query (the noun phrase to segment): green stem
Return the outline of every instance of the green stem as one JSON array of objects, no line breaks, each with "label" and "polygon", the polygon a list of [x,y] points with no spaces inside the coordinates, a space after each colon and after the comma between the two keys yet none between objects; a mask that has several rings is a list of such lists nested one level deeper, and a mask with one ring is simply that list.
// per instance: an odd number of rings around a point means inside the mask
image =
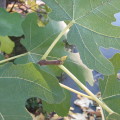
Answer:
[{"label": "green stem", "polygon": [[113,111],[104,103],[97,98],[90,90],[77,79],[69,70],[62,65],[57,66],[61,69],[71,77],[83,90],[89,95],[94,99],[92,100],[94,100],[103,108],[109,113],[111,114],[115,112]]},{"label": "green stem", "polygon": [[3,60],[0,61],[0,64],[4,63],[17,58],[27,55],[29,53],[23,53],[25,54],[16,55],[18,56],[11,57],[7,59]]},{"label": "green stem", "polygon": [[66,32],[74,23],[72,20],[66,27],[57,37],[50,46],[42,57],[41,59],[46,59],[46,58],[54,47],[60,39]]},{"label": "green stem", "polygon": [[92,100],[94,99],[90,96],[84,94],[80,92],[69,87],[63,84],[59,83],[61,87],[62,87],[76,94],[87,98]]},{"label": "green stem", "polygon": [[102,107],[100,105],[100,109],[102,110],[100,110],[102,118],[102,120],[105,120],[105,118]]}]

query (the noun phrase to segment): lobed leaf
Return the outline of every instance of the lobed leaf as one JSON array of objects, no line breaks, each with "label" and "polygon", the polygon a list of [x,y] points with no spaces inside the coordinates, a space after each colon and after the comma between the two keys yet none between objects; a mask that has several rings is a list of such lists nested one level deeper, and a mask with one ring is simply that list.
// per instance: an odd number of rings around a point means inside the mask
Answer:
[{"label": "lobed leaf", "polygon": [[59,86],[58,81],[57,79],[48,73],[42,70],[34,64],[33,63],[29,63],[25,65],[14,65],[10,63],[3,65],[0,66],[0,107],[0,112],[4,119],[7,120],[16,120],[14,119],[21,120],[28,120],[28,118],[30,119],[25,109],[25,101],[29,98],[34,97],[38,97],[50,104],[53,104],[60,103],[65,99],[65,95],[63,89]]},{"label": "lobed leaf", "polygon": [[[46,27],[39,27],[37,24],[37,15],[35,13],[29,14],[26,18],[22,25],[25,37],[25,39],[21,41],[21,42],[27,50],[30,53],[26,56],[28,57],[24,57],[24,61],[31,61],[36,63],[37,62],[39,61],[42,56],[46,51],[51,44],[60,32],[62,29],[63,31],[63,27],[61,23],[61,22],[50,21],[49,24],[48,23]],[[65,55],[65,53],[63,53],[63,50],[60,55],[58,54],[57,56],[61,57],[61,54]],[[60,53],[60,49],[59,48],[62,48],[60,47],[58,47],[58,49]],[[63,46],[63,43],[60,43],[61,46]],[[64,39],[65,39],[65,37],[61,38]],[[53,51],[56,52],[58,51]]]},{"label": "lobed leaf", "polygon": [[91,0],[92,1],[84,0],[43,0],[44,2],[52,8],[52,12],[49,16],[53,19],[59,21],[67,20],[71,21],[75,21],[75,23],[91,31],[104,35],[114,37],[119,37],[119,33],[116,31],[119,31],[119,27],[116,27],[111,24],[111,22],[115,20],[114,15],[115,13],[119,12],[120,6],[118,5],[120,2],[119,0],[102,0],[104,1],[96,0],[97,1]]},{"label": "lobed leaf", "polygon": [[[114,73],[114,70],[112,64],[100,53],[99,48],[101,44],[96,44],[101,42],[99,41],[102,41],[102,45],[106,47],[114,47],[119,49],[118,46],[119,43],[120,39],[119,32],[118,32],[120,28],[112,25],[111,22],[115,21],[114,14],[118,12],[119,12],[120,6],[118,5],[120,2],[119,0],[106,0],[102,1],[98,0],[89,0],[91,1],[85,0],[42,0],[48,5],[52,8],[52,12],[48,15],[54,20],[59,21],[73,21],[74,25],[72,26],[70,31],[68,34],[68,41],[72,44],[76,45],[79,51],[84,64],[85,64],[91,69],[97,70],[100,73],[108,75]],[[115,40],[118,44],[112,44]]]},{"label": "lobed leaf", "polygon": [[115,55],[114,56],[114,57],[109,60],[112,62],[112,63],[115,69],[115,73],[109,76],[105,76],[104,79],[105,80],[101,80],[99,81],[100,83],[100,87],[102,95],[102,100],[115,112],[119,114],[120,114],[120,110],[119,108],[120,104],[119,99],[120,101],[120,89],[119,85],[120,87],[120,82],[117,77],[117,73],[119,72],[120,68],[120,55],[119,53]]},{"label": "lobed leaf", "polygon": [[83,63],[80,57],[79,53],[69,53],[69,57],[68,60],[66,60],[65,64],[64,64],[67,69],[71,71],[70,72],[74,74],[78,79],[80,79],[81,82],[85,84],[86,84],[86,80],[90,85],[93,85],[94,81],[93,75],[92,74],[92,70],[90,69],[84,64]]},{"label": "lobed leaf", "polygon": [[[84,64],[86,65],[91,69],[93,69],[103,74],[109,75],[110,74],[114,73],[113,65],[103,56],[99,50],[100,45],[96,42],[98,41],[99,43],[99,39],[104,44],[105,38],[104,40],[105,37],[97,34],[98,33],[94,33],[84,28],[77,25],[74,25],[71,29],[69,33],[68,34],[68,40],[70,44],[74,44],[76,45],[78,50],[79,50],[81,58],[82,59]],[[109,41],[109,38],[106,39]],[[106,41],[105,43],[108,44]],[[112,44],[110,47],[113,46]],[[107,45],[106,46],[104,45],[106,47]]]}]

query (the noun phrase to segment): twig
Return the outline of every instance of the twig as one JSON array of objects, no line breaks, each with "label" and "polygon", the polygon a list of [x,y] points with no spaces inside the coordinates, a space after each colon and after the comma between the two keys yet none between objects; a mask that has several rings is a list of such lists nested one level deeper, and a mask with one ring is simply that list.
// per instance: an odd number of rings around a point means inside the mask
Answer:
[{"label": "twig", "polygon": [[17,1],[14,1],[14,3],[9,11],[9,13],[12,12],[15,5]]}]

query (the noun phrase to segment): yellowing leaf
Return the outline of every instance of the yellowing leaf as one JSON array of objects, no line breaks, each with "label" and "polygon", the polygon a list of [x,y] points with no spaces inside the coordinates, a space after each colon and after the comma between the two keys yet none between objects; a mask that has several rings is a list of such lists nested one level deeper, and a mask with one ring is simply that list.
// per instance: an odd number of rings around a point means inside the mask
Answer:
[{"label": "yellowing leaf", "polygon": [[9,37],[5,36],[0,36],[0,51],[5,52],[5,53],[10,54],[12,52],[15,45],[13,41],[11,41]]},{"label": "yellowing leaf", "polygon": [[32,11],[32,9],[35,10],[36,10],[37,7],[38,9],[38,5],[36,4],[36,0],[27,0],[27,3],[31,9]]}]

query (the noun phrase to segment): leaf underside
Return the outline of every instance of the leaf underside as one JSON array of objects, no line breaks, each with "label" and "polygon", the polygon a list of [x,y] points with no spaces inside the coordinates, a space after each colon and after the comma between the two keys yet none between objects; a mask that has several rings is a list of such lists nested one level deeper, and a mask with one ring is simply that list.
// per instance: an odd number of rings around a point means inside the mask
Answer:
[{"label": "leaf underside", "polygon": [[[37,22],[36,24],[37,18],[36,14],[33,13],[28,15],[22,25],[25,36],[25,39],[20,42],[25,46],[25,47],[29,53],[25,56],[17,59],[15,61],[16,64],[23,64],[31,62],[36,63],[40,60],[42,56],[46,51],[51,44],[58,35],[64,28],[65,27],[65,23],[64,22],[60,22],[50,21],[48,25],[47,23],[47,26],[43,28],[44,27],[38,27]],[[92,86],[93,82],[93,78],[92,71],[86,67],[84,67],[83,63],[80,63],[80,57],[78,57],[78,61],[74,61],[71,57],[70,59],[66,61],[64,65],[69,68],[70,71],[78,77],[83,83],[86,81],[88,81]],[[66,39],[66,37],[64,35],[61,39],[53,49],[47,58],[48,59],[55,60],[53,59],[58,59],[63,56],[68,56],[68,58],[71,56],[76,57],[75,55],[73,56],[72,53],[66,51],[64,44],[62,40]],[[59,76],[62,72],[58,67],[53,66],[49,66],[43,67],[45,66],[40,66],[41,69],[47,70],[47,71],[55,76]],[[69,65],[72,65],[72,67],[69,67]],[[86,76],[86,75],[90,77],[89,78],[87,77]]]},{"label": "leaf underside", "polygon": [[[61,74],[61,70],[54,66],[39,66],[35,64],[40,60],[42,56],[46,51],[53,41],[59,34],[63,30],[65,26],[62,26],[62,22],[55,22],[58,21],[73,21],[74,23],[67,35],[67,39],[70,44],[76,45],[83,63],[75,61],[71,58],[71,53],[66,51],[63,44],[62,40],[66,39],[66,36],[63,36],[56,46],[51,52],[47,58],[48,59],[58,59],[63,56],[69,56],[64,65],[84,83],[87,81],[91,84],[93,83],[93,78],[91,69],[97,70],[97,71],[106,75],[104,80],[100,80],[100,86],[102,94],[102,98],[105,103],[114,111],[119,114],[108,115],[108,120],[116,120],[119,118],[120,110],[119,108],[120,104],[119,100],[120,98],[120,91],[119,87],[120,81],[116,79],[117,74],[120,68],[120,54],[116,54],[112,59],[108,60],[100,53],[99,49],[100,45],[107,48],[112,47],[120,50],[120,36],[119,27],[113,26],[111,23],[115,21],[114,14],[120,11],[120,0],[95,0],[97,1],[92,0],[88,1],[89,0],[42,0],[52,8],[52,12],[48,15],[51,19],[48,25],[44,27],[38,27],[37,22],[37,17],[34,13],[27,15],[27,16],[23,23],[23,18],[19,14],[15,13],[8,13],[2,9],[0,9],[0,36],[20,36],[23,34],[25,35],[25,39],[21,41],[22,45],[27,49],[28,53],[26,56],[20,58],[15,61],[16,64],[22,63],[23,65],[14,65],[10,63],[0,66],[0,105],[0,119],[11,120],[29,120],[31,119],[25,109],[24,106],[26,99],[33,97],[39,97],[45,101],[50,104],[54,104],[54,106],[49,109],[55,111],[62,116],[66,115],[69,108],[65,98],[65,94],[63,90],[59,85],[57,80],[55,76]],[[64,103],[67,107],[64,113],[57,109],[58,106],[64,109]],[[59,103],[59,105],[55,105],[55,103]],[[89,67],[90,69],[86,68]]]},{"label": "leaf underside", "polygon": [[[114,73],[113,65],[100,53],[99,48],[101,46],[100,42],[105,47],[113,47],[119,49],[120,34],[119,31],[120,28],[112,25],[111,22],[115,21],[114,14],[120,11],[119,0],[103,0],[105,1],[95,0],[97,1],[92,0],[88,1],[89,0],[43,0],[51,9],[52,7],[52,11],[49,15],[53,20],[60,21],[74,21],[74,24],[68,34],[68,40],[70,44],[72,44],[76,45],[80,53],[81,57],[81,58],[86,65],[91,69],[97,70],[99,72],[103,74],[109,75],[113,73]],[[114,40],[114,44],[112,44],[113,42]]]},{"label": "leaf underside", "polygon": [[0,51],[5,52],[5,53],[10,54],[12,52],[15,45],[13,41],[9,39],[11,38],[7,37],[7,36],[2,37],[4,36],[0,36]]}]

